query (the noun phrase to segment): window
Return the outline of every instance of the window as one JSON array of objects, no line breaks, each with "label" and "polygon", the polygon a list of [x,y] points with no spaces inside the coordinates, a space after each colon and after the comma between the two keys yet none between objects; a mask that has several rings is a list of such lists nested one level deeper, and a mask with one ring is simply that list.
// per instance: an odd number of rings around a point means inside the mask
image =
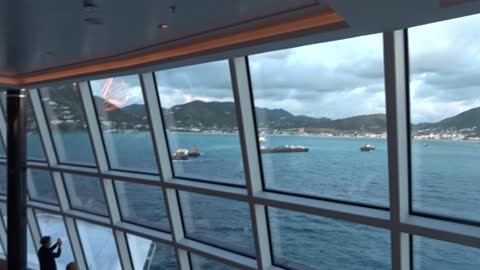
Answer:
[{"label": "window", "polygon": [[7,228],[7,207],[6,202],[2,202],[4,201],[0,202],[0,209],[2,217],[2,221],[4,222],[5,228]]},{"label": "window", "polygon": [[382,36],[378,34],[265,53],[249,57],[249,63],[255,107],[256,122],[266,189],[278,191],[388,207],[388,167],[386,133],[385,98]]},{"label": "window", "polygon": [[290,211],[269,207],[268,212],[274,263],[289,269],[357,269],[368,270],[391,269],[390,242],[390,231],[363,225]]},{"label": "window", "polygon": [[236,268],[231,267],[218,262],[207,258],[190,253],[190,259],[192,267],[192,270],[235,270]]},{"label": "window", "polygon": [[112,230],[108,228],[78,220],[76,222],[83,251],[87,262],[87,266],[89,270],[102,270],[106,269],[117,270],[121,270],[121,267]]},{"label": "window", "polygon": [[228,61],[220,61],[161,71],[155,73],[158,90],[161,102],[165,128],[167,132],[170,152],[175,176],[180,177],[240,185],[245,185],[242,159],[235,106],[230,78]]},{"label": "window", "polygon": [[28,193],[31,200],[33,200],[53,204],[58,204],[57,193],[53,181],[51,173],[49,171],[37,169],[30,169],[30,167],[27,171],[27,181]]},{"label": "window", "polygon": [[187,237],[216,246],[229,249],[235,251],[251,256],[255,256],[255,248],[253,240],[252,229],[249,207],[247,203],[199,194],[180,191],[179,195],[184,220],[184,224]]},{"label": "window", "polygon": [[39,92],[40,93],[45,115],[49,125],[59,161],[63,163],[71,163],[83,165],[95,165],[95,161],[88,132],[79,91],[77,84],[66,84],[55,87],[49,87],[41,88]]},{"label": "window", "polygon": [[176,270],[177,266],[175,253],[173,247],[147,239],[136,236],[135,235],[127,234],[128,243],[134,267],[134,270]]},{"label": "window", "polygon": [[94,97],[94,104],[96,108],[111,169],[133,171],[140,171],[158,174],[158,169],[152,142],[152,137],[143,97],[142,90],[138,76],[132,75],[101,80],[91,81],[91,86]]},{"label": "window", "polygon": [[413,236],[414,259],[414,270],[475,270],[480,269],[480,249],[473,248],[437,240],[435,240],[418,236]]},{"label": "window", "polygon": [[65,269],[67,264],[72,261],[74,261],[74,259],[68,235],[65,228],[64,222],[62,216],[36,210],[35,211],[40,231],[42,236],[49,235],[52,239],[52,243],[55,243],[58,238],[62,238],[62,249],[61,256],[56,259],[57,267],[59,269]]},{"label": "window", "polygon": [[476,15],[412,28],[408,30],[410,62],[410,103],[411,137],[412,209],[416,212],[480,221],[480,204],[478,198],[480,191],[479,177],[480,169],[478,162],[480,155],[478,150],[480,138],[480,96],[478,92],[480,85],[480,66],[478,50],[480,39],[475,30],[480,26],[480,16]]},{"label": "window", "polygon": [[105,200],[105,197],[102,184],[98,178],[89,176],[72,174],[64,174],[65,184],[71,206],[73,208],[84,211],[90,212],[101,215],[107,216],[108,212]]},{"label": "window", "polygon": [[[39,132],[38,127],[33,111],[32,105],[29,99],[26,102],[26,114],[27,136],[27,156],[28,160],[39,161],[46,161],[43,146]],[[7,117],[7,108],[6,91],[0,93],[0,101],[5,117]]]},{"label": "window", "polygon": [[129,222],[134,223],[167,231],[170,231],[170,227],[162,191],[161,187],[119,181],[115,181],[115,185],[120,211],[121,211],[122,219]]},{"label": "window", "polygon": [[7,194],[7,170],[5,165],[0,165],[0,194],[5,195]]}]

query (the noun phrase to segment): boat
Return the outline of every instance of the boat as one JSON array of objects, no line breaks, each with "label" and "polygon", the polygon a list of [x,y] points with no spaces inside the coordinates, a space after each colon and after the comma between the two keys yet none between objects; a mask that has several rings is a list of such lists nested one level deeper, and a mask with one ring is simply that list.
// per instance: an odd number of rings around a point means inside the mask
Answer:
[{"label": "boat", "polygon": [[360,148],[361,151],[368,152],[374,150],[375,150],[375,146],[368,144],[365,145],[361,147]]},{"label": "boat", "polygon": [[188,156],[193,157],[195,158],[200,156],[200,154],[199,150],[195,147],[194,147],[190,149],[188,153]]},{"label": "boat", "polygon": [[172,160],[188,160],[189,156],[189,150],[187,149],[183,149],[177,149],[175,153],[172,156]]},{"label": "boat", "polygon": [[426,147],[430,145],[428,143],[424,143],[423,146]]},{"label": "boat", "polygon": [[286,153],[305,152],[309,152],[309,148],[304,146],[300,146],[284,145],[285,146],[267,147],[261,146],[260,149],[261,153]]},{"label": "boat", "polygon": [[267,141],[267,140],[265,136],[260,136],[258,139],[258,140],[260,144],[268,142]]}]

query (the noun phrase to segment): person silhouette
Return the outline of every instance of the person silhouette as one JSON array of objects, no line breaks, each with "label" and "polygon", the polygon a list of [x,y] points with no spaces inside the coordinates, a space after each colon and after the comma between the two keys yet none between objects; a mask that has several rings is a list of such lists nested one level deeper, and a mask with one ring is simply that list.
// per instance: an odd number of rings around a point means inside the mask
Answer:
[{"label": "person silhouette", "polygon": [[[40,270],[57,270],[55,259],[61,256],[61,252],[62,241],[59,237],[57,241],[52,247],[51,241],[51,237],[49,236],[43,236],[40,242],[42,246],[40,248],[37,253],[40,265]],[[53,251],[58,247],[57,252]]]}]

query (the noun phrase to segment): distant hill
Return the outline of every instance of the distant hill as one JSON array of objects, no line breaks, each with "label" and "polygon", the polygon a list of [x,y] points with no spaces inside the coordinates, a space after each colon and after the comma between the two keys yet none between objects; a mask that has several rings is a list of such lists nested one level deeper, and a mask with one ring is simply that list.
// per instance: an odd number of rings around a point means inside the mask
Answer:
[{"label": "distant hill", "polygon": [[[317,118],[301,115],[296,116],[283,109],[269,109],[256,107],[255,111],[257,124],[260,130],[290,130],[304,128],[305,132],[316,133],[358,132],[375,133],[382,133],[386,131],[386,118],[385,114],[360,115],[341,119]],[[205,102],[197,100],[191,102],[162,109],[167,128],[201,129],[237,130],[237,116],[234,102]],[[435,123],[424,123],[412,125],[412,132],[420,134],[452,132],[462,132],[468,136],[480,136],[480,111],[479,107],[461,113],[455,116],[447,118]],[[72,98],[72,93],[65,89],[67,91],[59,91],[54,95],[42,99],[45,107],[49,107],[56,116],[55,119],[63,128],[68,127],[74,129],[84,125],[84,119],[81,105],[76,98]],[[114,128],[130,128],[142,126],[148,128],[145,106],[141,104],[133,104],[107,112],[101,109],[97,110],[101,120],[111,122],[105,127]],[[105,100],[100,97],[93,97],[97,108],[103,108]]]}]

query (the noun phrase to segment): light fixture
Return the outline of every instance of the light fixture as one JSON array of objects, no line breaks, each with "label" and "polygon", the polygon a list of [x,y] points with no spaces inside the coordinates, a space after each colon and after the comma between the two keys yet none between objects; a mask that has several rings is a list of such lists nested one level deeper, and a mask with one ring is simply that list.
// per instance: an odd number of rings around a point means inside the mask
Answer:
[{"label": "light fixture", "polygon": [[158,27],[159,28],[162,30],[166,30],[170,27],[169,26],[168,24],[159,24]]}]

